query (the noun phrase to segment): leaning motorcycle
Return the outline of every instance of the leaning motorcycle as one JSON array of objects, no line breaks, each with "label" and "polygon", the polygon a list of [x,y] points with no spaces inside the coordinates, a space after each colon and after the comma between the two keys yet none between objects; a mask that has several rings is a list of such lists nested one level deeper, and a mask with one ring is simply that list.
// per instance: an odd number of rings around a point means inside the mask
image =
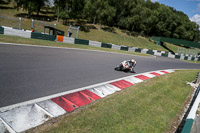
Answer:
[{"label": "leaning motorcycle", "polygon": [[120,63],[121,64],[114,68],[116,69],[113,70],[119,71],[130,72],[128,71],[133,72],[135,71],[131,71],[131,67],[132,68],[130,64],[128,62],[124,61]]}]

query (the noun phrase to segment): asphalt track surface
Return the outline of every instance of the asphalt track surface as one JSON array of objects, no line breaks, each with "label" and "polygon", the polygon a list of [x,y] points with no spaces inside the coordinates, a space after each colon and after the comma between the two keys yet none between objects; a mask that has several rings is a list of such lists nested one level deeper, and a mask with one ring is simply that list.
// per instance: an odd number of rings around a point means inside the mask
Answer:
[{"label": "asphalt track surface", "polygon": [[129,73],[114,71],[114,67],[116,67],[121,61],[134,58],[137,62],[137,65],[135,69],[136,74],[150,71],[166,69],[200,69],[200,64],[188,63],[180,60],[163,57],[146,57],[104,52],[93,51],[74,49],[48,48],[44,47],[22,46],[13,45],[5,44],[0,44],[0,107],[2,107],[26,101],[46,96],[91,85],[127,76],[134,74]]}]

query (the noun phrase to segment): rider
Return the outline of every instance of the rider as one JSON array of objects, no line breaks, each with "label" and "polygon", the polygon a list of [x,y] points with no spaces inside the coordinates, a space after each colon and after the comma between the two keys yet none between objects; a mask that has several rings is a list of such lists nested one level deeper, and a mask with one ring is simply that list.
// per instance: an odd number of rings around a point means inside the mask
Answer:
[{"label": "rider", "polygon": [[135,65],[136,67],[136,63],[135,59],[131,59],[133,60],[126,60],[127,64],[129,64],[131,68],[130,71],[130,72],[134,72],[132,73],[136,72],[134,70]]},{"label": "rider", "polygon": [[136,66],[136,62],[135,59],[131,59],[133,60],[124,60],[124,61],[120,63],[119,67],[123,67],[123,65],[121,64],[126,63],[130,68],[130,72],[135,73],[134,68]]}]

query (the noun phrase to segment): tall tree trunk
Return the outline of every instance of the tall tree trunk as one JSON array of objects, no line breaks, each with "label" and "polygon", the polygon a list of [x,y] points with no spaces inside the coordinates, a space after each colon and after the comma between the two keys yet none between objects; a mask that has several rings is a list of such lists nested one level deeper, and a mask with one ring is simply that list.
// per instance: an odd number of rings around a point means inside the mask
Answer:
[{"label": "tall tree trunk", "polygon": [[28,10],[28,18],[32,17],[31,16],[31,12],[32,11]]},{"label": "tall tree trunk", "polygon": [[39,16],[40,8],[41,7],[38,7],[37,12],[37,18]]},{"label": "tall tree trunk", "polygon": [[57,18],[57,22],[59,22],[59,6],[58,9]]},{"label": "tall tree trunk", "polygon": [[96,20],[96,14],[93,20],[93,24],[95,24]]}]

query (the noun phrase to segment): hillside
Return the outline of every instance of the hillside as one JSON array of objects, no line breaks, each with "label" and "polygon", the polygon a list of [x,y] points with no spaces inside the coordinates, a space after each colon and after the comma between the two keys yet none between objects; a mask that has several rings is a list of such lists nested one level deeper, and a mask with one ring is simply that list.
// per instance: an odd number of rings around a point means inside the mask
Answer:
[{"label": "hillside", "polygon": [[[101,29],[99,29],[99,25],[88,24],[84,21],[80,21],[70,20],[69,22],[76,25],[80,25],[80,29],[79,36],[80,39],[91,40],[114,44],[123,45],[134,47],[144,48],[157,50],[164,51],[169,51],[164,48],[156,44],[152,41],[150,37],[143,37],[138,34],[139,33],[133,32],[131,33],[125,30],[121,30],[115,27],[101,26]],[[69,27],[69,23],[65,24],[62,23],[64,23],[61,19],[58,23],[51,8],[43,8],[42,7],[41,12],[38,17],[35,13],[33,13],[31,18],[27,18],[27,11],[21,9],[17,10],[13,7],[16,5],[12,2],[10,3],[1,0],[0,3],[0,17],[1,17],[0,21],[0,25],[5,26],[13,27],[14,28],[18,28],[19,26],[19,17],[23,18],[22,19],[21,25],[22,29],[29,30],[31,30],[32,24],[32,19],[34,19],[34,27],[35,31],[41,32],[45,31],[44,30],[43,26],[46,25],[54,26],[54,24],[56,24],[56,28],[65,31],[65,37]],[[167,44],[165,44],[168,48],[169,46],[172,51],[177,52],[178,47],[173,45]],[[46,21],[41,21],[44,20]]]}]

